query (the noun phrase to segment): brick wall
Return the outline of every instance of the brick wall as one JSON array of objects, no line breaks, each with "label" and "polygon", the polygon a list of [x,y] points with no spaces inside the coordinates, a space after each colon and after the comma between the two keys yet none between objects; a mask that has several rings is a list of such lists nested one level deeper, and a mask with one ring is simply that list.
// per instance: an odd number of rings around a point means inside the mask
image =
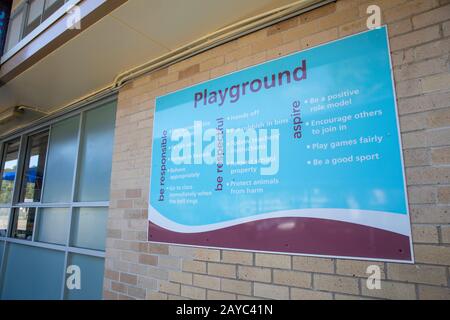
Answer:
[{"label": "brick wall", "polygon": [[[449,281],[450,247],[450,69],[449,61],[450,43],[450,0],[340,0],[328,5],[220,46],[165,69],[137,79],[121,90],[118,105],[107,242],[104,293],[105,299],[235,299],[258,298],[281,299],[346,299],[350,298],[425,299],[433,298],[450,299]],[[365,30],[366,10],[368,4],[377,4],[382,8],[383,22],[389,24],[390,38],[404,150],[416,264],[375,263],[382,268],[382,290],[366,290],[366,272],[368,262],[195,248],[147,243],[147,201],[149,190],[153,111],[155,97],[271,59]]]}]

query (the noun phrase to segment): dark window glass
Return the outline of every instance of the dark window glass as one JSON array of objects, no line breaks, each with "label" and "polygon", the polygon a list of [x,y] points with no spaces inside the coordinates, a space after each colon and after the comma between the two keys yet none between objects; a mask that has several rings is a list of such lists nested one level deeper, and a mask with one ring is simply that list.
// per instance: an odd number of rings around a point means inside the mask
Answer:
[{"label": "dark window glass", "polygon": [[63,5],[65,1],[63,0],[46,0],[45,4],[43,20],[47,19],[47,18],[55,12]]},{"label": "dark window glass", "polygon": [[5,144],[4,151],[2,158],[1,166],[0,170],[0,203],[10,203],[12,198],[12,194],[15,181],[19,150],[20,140],[16,140]]},{"label": "dark window glass", "polygon": [[14,211],[13,223],[11,237],[26,240],[31,240],[32,238],[35,215],[36,208],[19,208]]},{"label": "dark window glass", "polygon": [[47,132],[28,137],[28,140],[25,161],[24,171],[20,196],[20,202],[40,202],[41,194],[47,148],[48,138],[48,132]]},{"label": "dark window glass", "polygon": [[30,33],[32,31],[41,23],[44,6],[44,0],[31,0],[29,4],[28,13],[27,19],[24,31],[24,37]]}]

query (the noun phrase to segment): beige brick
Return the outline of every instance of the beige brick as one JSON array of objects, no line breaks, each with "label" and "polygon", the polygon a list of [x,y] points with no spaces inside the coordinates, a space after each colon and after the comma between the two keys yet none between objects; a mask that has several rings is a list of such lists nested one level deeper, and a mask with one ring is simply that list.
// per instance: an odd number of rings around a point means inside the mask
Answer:
[{"label": "beige brick", "polygon": [[429,127],[432,128],[437,128],[446,126],[450,126],[450,108],[445,108],[447,109],[436,110],[429,113],[428,122]]},{"label": "beige brick", "polygon": [[395,71],[395,77],[396,81],[401,81],[420,78],[426,76],[432,75],[440,73],[448,67],[448,60],[444,57],[440,57],[434,59],[426,60],[411,64],[399,66]]},{"label": "beige brick", "polygon": [[220,278],[213,277],[204,275],[200,275],[194,274],[193,279],[193,284],[196,286],[209,289],[220,290]]},{"label": "beige brick", "polygon": [[450,223],[450,206],[424,206],[412,206],[410,210],[411,218],[414,223]]},{"label": "beige brick", "polygon": [[119,280],[119,277],[120,273],[116,271],[108,269],[105,269],[105,278],[108,279],[114,280],[117,281]]},{"label": "beige brick", "polygon": [[154,291],[158,289],[158,283],[156,279],[149,278],[144,276],[139,276],[138,278],[138,282],[137,286],[145,289]]},{"label": "beige brick", "polygon": [[293,269],[296,270],[313,272],[324,273],[334,273],[334,263],[333,259],[322,258],[308,257],[302,257],[298,256],[293,258]]},{"label": "beige brick", "polygon": [[146,296],[146,290],[142,288],[134,287],[128,287],[128,295],[135,298],[143,300]]},{"label": "beige brick", "polygon": [[272,299],[285,300],[289,299],[289,288],[287,287],[273,285],[257,283],[254,283],[254,295],[260,297]]},{"label": "beige brick", "polygon": [[183,272],[179,271],[169,270],[168,277],[169,275],[169,281],[176,282],[178,283],[192,285],[193,281],[193,278],[191,273]]},{"label": "beige brick", "polygon": [[390,9],[384,11],[384,20],[387,22],[391,22],[399,20],[431,9],[437,5],[437,0],[416,0],[414,1],[410,1],[399,7],[394,7]]},{"label": "beige brick", "polygon": [[291,257],[286,255],[267,254],[257,253],[255,257],[255,265],[258,266],[276,268],[287,269],[291,269]]},{"label": "beige brick", "polygon": [[146,300],[167,300],[168,297],[167,294],[161,293],[159,292],[147,291]]},{"label": "beige brick", "polygon": [[152,254],[156,254],[167,255],[169,252],[169,246],[165,244],[163,244],[149,243],[148,248],[148,253]]},{"label": "beige brick", "polygon": [[173,269],[177,270],[181,270],[181,259],[177,257],[167,256],[159,256],[158,259],[158,265],[160,268]]},{"label": "beige brick", "polygon": [[207,60],[201,63],[200,64],[200,72],[208,71],[209,70],[223,65],[225,61],[225,60],[224,56],[219,56]]},{"label": "beige brick", "polygon": [[328,292],[317,291],[313,290],[307,290],[303,289],[291,288],[291,294],[290,296],[292,300],[332,300],[332,294]]},{"label": "beige brick", "polygon": [[417,166],[421,166],[428,165],[430,162],[430,154],[428,149],[422,148],[420,149],[410,149],[404,150],[404,162],[406,167]]},{"label": "beige brick", "polygon": [[176,257],[179,257],[188,259],[192,259],[194,255],[195,250],[196,249],[192,247],[178,246],[171,245],[170,247],[169,245],[169,255]]},{"label": "beige brick", "polygon": [[167,298],[167,300],[188,300],[186,299],[188,298],[179,296],[173,295],[168,295]]},{"label": "beige brick", "polygon": [[139,263],[149,265],[157,265],[158,263],[158,257],[154,255],[141,254],[139,257]]},{"label": "beige brick", "polygon": [[310,11],[300,15],[299,18],[299,22],[302,24],[308,23],[317,19],[327,16],[336,12],[336,3],[331,3],[314,10]]},{"label": "beige brick", "polygon": [[207,290],[207,299],[210,300],[236,300],[236,295],[234,294],[217,291],[209,290]]},{"label": "beige brick", "polygon": [[409,114],[400,116],[400,129],[402,133],[408,132],[411,131],[415,131],[425,129],[427,128],[427,115],[423,113],[418,113],[414,114]]},{"label": "beige brick", "polygon": [[413,225],[412,228],[412,234],[414,243],[437,243],[439,242],[438,233],[436,226],[428,225]]},{"label": "beige brick", "polygon": [[410,79],[412,80],[408,80],[396,83],[396,92],[398,97],[400,98],[404,98],[418,95],[422,93],[421,80],[422,79]]},{"label": "beige brick", "polygon": [[306,288],[310,288],[312,281],[312,277],[310,273],[282,270],[273,270],[273,282],[276,284]]},{"label": "beige brick", "polygon": [[337,27],[332,29],[328,30],[317,33],[306,37],[301,40],[301,45],[303,48],[307,48],[312,47],[328,42],[335,40],[338,38],[338,31]]},{"label": "beige brick", "polygon": [[450,288],[446,287],[439,287],[431,286],[419,285],[419,299],[424,300],[450,300]]},{"label": "beige brick", "polygon": [[238,278],[240,279],[253,281],[266,282],[271,282],[271,269],[266,268],[252,267],[243,266],[239,266],[238,269]]},{"label": "beige brick", "polygon": [[272,26],[267,29],[267,35],[269,36],[297,27],[299,22],[298,23],[298,19],[288,19],[288,20],[280,22]]},{"label": "beige brick", "polygon": [[200,65],[198,64],[197,64],[190,66],[184,70],[180,70],[179,73],[178,79],[180,80],[188,78],[200,72]]},{"label": "beige brick", "polygon": [[419,96],[408,98],[404,98],[399,100],[399,110],[400,114],[414,113],[436,109],[444,108],[450,106],[450,93],[442,92],[436,92],[423,96]]},{"label": "beige brick", "polygon": [[427,93],[437,91],[445,90],[449,90],[450,88],[450,72],[440,74],[426,77],[422,79],[422,87],[423,93]]},{"label": "beige brick", "polygon": [[446,247],[433,245],[414,245],[415,259],[417,263],[421,263],[441,265],[448,266],[450,265],[450,247]]},{"label": "beige brick", "polygon": [[235,265],[218,263],[208,263],[208,274],[211,275],[229,278],[236,278],[236,269],[237,267]]},{"label": "beige brick", "polygon": [[441,204],[450,204],[450,187],[448,186],[444,186],[446,187],[439,187],[438,190],[438,196],[437,194],[438,202]]},{"label": "beige brick", "polygon": [[159,291],[163,293],[166,293],[176,295],[180,295],[180,284],[166,281],[160,281],[159,284]]},{"label": "beige brick", "polygon": [[393,280],[404,281],[412,283],[420,283],[434,285],[447,285],[446,269],[443,267],[439,267],[423,265],[394,264],[388,264],[387,271],[388,279]]},{"label": "beige brick", "polygon": [[222,262],[227,263],[239,264],[244,265],[253,265],[253,253],[249,252],[229,251],[223,251],[222,254]]},{"label": "beige brick", "polygon": [[439,38],[440,37],[439,30],[439,26],[432,26],[427,28],[412,32],[392,38],[390,39],[391,45],[391,51],[395,51],[419,45]]},{"label": "beige brick", "polygon": [[252,290],[252,286],[251,282],[242,281],[238,280],[226,279],[221,279],[221,285],[222,291],[230,292],[240,294],[247,295],[251,295]]},{"label": "beige brick", "polygon": [[444,21],[449,20],[450,18],[450,5],[446,5],[448,6],[443,6],[427,12],[418,15],[413,17],[412,20],[415,29],[416,28],[417,29],[434,24]]},{"label": "beige brick", "polygon": [[111,290],[116,291],[114,292],[126,293],[127,291],[127,286],[125,284],[112,281],[111,284]]},{"label": "beige brick", "polygon": [[124,273],[121,272],[120,275],[120,282],[121,282],[132,285],[136,285],[137,283],[137,276],[135,275]]},{"label": "beige brick", "polygon": [[334,297],[335,300],[376,300],[376,298],[370,298],[353,295],[339,294],[335,294]]},{"label": "beige brick", "polygon": [[412,300],[416,299],[416,293],[414,284],[409,284],[397,282],[383,281],[381,283],[381,289],[368,289],[366,284],[366,280],[361,279],[361,283],[362,293],[363,296],[376,297],[385,299],[404,300]]},{"label": "beige brick", "polygon": [[448,225],[444,225],[446,226],[441,226],[441,230],[442,242],[448,244],[450,243],[450,226]]},{"label": "beige brick", "polygon": [[427,204],[436,203],[437,197],[437,189],[433,186],[412,186],[408,187],[408,195],[409,203],[412,204]]},{"label": "beige brick", "polygon": [[413,27],[410,19],[403,19],[405,20],[398,21],[393,23],[389,25],[389,36],[392,37],[402,34],[412,31]]},{"label": "beige brick", "polygon": [[441,148],[432,149],[431,154],[433,164],[450,164],[450,147],[445,147]]},{"label": "beige brick", "polygon": [[339,27],[338,32],[339,30],[339,36],[342,37],[351,35],[360,32],[367,30],[367,18],[363,18],[355,21],[350,22],[340,26]]},{"label": "beige brick", "polygon": [[441,40],[434,41],[414,48],[414,57],[416,61],[417,61],[430,58],[437,57],[447,54],[450,50],[450,39],[439,39]]},{"label": "beige brick", "polygon": [[206,291],[205,289],[189,286],[182,285],[181,288],[181,296],[197,300],[205,300],[206,298]]},{"label": "beige brick", "polygon": [[251,55],[252,53],[252,49],[251,45],[246,45],[241,47],[240,47],[233,51],[225,55],[224,59],[226,64],[239,60]]},{"label": "beige brick", "polygon": [[374,265],[380,268],[382,280],[386,278],[385,273],[384,263],[380,263],[369,261],[345,260],[337,260],[336,271],[337,274],[342,275],[354,277],[361,277],[366,278],[370,276],[371,272],[367,274],[368,267]]},{"label": "beige brick", "polygon": [[358,285],[358,280],[353,278],[329,275],[314,274],[313,278],[314,284],[314,288],[319,290],[335,292],[347,293],[352,294],[356,294],[359,292]]},{"label": "beige brick", "polygon": [[283,44],[283,35],[281,34],[275,34],[269,38],[258,41],[251,44],[251,54],[254,54],[259,52],[268,50],[279,46]]},{"label": "beige brick", "polygon": [[198,260],[209,261],[220,261],[220,250],[210,249],[197,248],[194,253],[194,258]]},{"label": "beige brick", "polygon": [[183,271],[191,272],[196,273],[206,273],[206,262],[198,261],[184,260],[182,263],[182,267]]},{"label": "beige brick", "polygon": [[438,129],[427,131],[426,137],[428,146],[431,147],[447,146],[449,145],[450,137],[450,128],[445,128],[441,129]]},{"label": "beige brick", "polygon": [[450,176],[450,167],[419,167],[417,168],[407,168],[406,171],[407,180],[409,185],[414,185],[435,184],[441,184],[448,183]]}]

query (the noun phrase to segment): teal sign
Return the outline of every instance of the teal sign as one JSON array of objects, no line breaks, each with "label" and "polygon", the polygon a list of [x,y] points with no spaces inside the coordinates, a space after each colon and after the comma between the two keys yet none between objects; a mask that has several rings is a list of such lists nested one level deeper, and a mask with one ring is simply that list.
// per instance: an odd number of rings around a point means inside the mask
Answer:
[{"label": "teal sign", "polygon": [[151,189],[149,203],[149,241],[257,251],[396,261],[412,261],[411,238],[398,120],[386,28],[381,28],[349,37],[252,67],[160,97],[156,101],[153,134]]}]

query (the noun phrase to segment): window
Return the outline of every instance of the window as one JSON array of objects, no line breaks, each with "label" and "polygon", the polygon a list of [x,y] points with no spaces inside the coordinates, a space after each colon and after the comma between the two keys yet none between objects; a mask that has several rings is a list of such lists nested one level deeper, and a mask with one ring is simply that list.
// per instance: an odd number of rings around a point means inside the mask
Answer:
[{"label": "window", "polygon": [[8,28],[8,33],[4,52],[7,52],[17,44],[60,8],[70,0],[27,0],[18,6],[12,13]]},{"label": "window", "polygon": [[0,203],[10,203],[12,199],[12,194],[15,182],[18,159],[20,140],[16,140],[5,144],[3,157],[2,158],[2,162],[0,179]]},{"label": "window", "polygon": [[44,169],[47,150],[48,136],[48,132],[44,132],[30,137],[28,139],[25,161],[25,171],[23,175],[22,187],[20,199],[20,202],[40,202],[42,186]]},{"label": "window", "polygon": [[5,51],[6,52],[13,48],[22,38],[22,25],[23,27],[26,12],[25,7],[22,6],[21,8],[17,9],[15,13],[11,16],[8,28],[7,38],[6,42]]},{"label": "window", "polygon": [[28,10],[28,14],[24,31],[24,36],[28,35],[31,31],[32,31],[41,23],[42,17],[45,1],[43,0],[31,0],[29,4]]},{"label": "window", "polygon": [[6,237],[7,235],[8,226],[9,220],[9,213],[10,209],[6,208],[0,208],[0,237]]},{"label": "window", "polygon": [[12,231],[11,237],[26,240],[32,240],[32,236],[33,232],[35,215],[35,208],[18,208],[14,210],[13,222]]},{"label": "window", "polygon": [[[113,147],[116,107],[114,97],[105,101],[88,107],[38,130],[23,134],[18,138],[1,142],[0,175],[0,237],[2,265],[0,264],[0,299],[47,299],[100,299],[102,294],[104,261]],[[64,287],[66,274],[64,265],[77,264],[84,276],[82,290],[72,291]],[[25,269],[32,270],[32,274],[22,275]]]}]

